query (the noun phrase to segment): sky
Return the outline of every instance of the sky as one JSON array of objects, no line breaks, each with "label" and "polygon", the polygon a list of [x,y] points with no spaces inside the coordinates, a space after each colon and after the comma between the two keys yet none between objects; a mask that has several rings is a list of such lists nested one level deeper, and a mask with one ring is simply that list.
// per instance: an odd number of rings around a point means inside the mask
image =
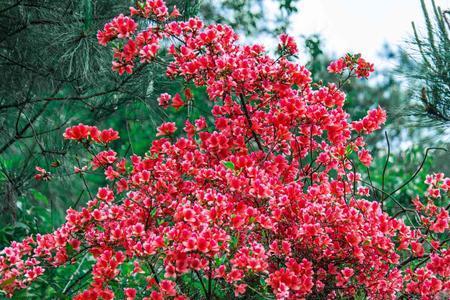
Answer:
[{"label": "sky", "polygon": [[[384,42],[393,45],[405,45],[406,39],[412,35],[411,21],[415,22],[422,30],[424,24],[420,1],[416,0],[300,0],[298,7],[299,11],[297,15],[293,16],[290,33],[295,36],[319,33],[324,38],[325,48],[329,54],[341,55],[348,52],[361,53],[370,61],[380,64],[386,63],[380,56]],[[435,0],[436,4],[444,10],[450,8],[450,0]],[[425,0],[429,5],[429,13],[432,9],[430,0]]]}]

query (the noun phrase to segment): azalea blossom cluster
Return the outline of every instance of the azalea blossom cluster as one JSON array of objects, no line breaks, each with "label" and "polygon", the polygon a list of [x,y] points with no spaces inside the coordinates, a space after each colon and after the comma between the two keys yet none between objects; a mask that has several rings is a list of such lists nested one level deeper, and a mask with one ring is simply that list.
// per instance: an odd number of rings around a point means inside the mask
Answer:
[{"label": "azalea blossom cluster", "polygon": [[[406,226],[401,212],[393,217],[384,212],[380,203],[370,198],[370,187],[361,184],[358,164],[370,165],[371,157],[365,146],[364,136],[380,128],[387,118],[381,107],[370,111],[364,119],[352,121],[344,110],[345,94],[334,84],[319,86],[312,83],[310,71],[288,58],[298,50],[292,38],[283,35],[280,43],[281,57],[272,59],[261,45],[241,45],[232,29],[225,25],[205,25],[197,17],[186,21],[172,21],[177,12],[170,14],[163,1],[147,0],[131,10],[133,17],[146,19],[145,28],[138,32],[133,18],[119,16],[98,33],[101,45],[119,39],[122,45],[115,48],[113,70],[131,73],[136,65],[157,62],[157,51],[144,60],[144,47],[162,47],[162,42],[169,43],[169,55],[173,58],[167,67],[167,76],[184,81],[190,88],[182,95],[162,94],[157,101],[164,109],[172,105],[178,109],[190,101],[196,101],[190,89],[204,87],[213,106],[211,119],[186,120],[183,127],[169,121],[158,126],[157,137],[146,154],[120,158],[114,150],[103,147],[119,136],[113,129],[104,131],[82,124],[67,129],[64,137],[84,145],[93,154],[86,168],[103,171],[109,184],[102,186],[82,210],[68,209],[65,223],[54,232],[15,242],[0,252],[0,287],[11,296],[15,290],[25,288],[48,269],[74,263],[86,252],[94,258],[90,285],[74,299],[189,299],[193,277],[202,298],[264,297],[286,299],[353,297],[360,292],[372,299],[394,299],[399,296],[433,299],[450,291],[450,254],[442,237],[448,234],[448,207],[440,207],[437,199],[443,199],[449,191],[449,179],[440,174],[431,175],[427,182],[431,186],[424,197],[413,200],[419,226]],[[341,73],[345,67],[356,77],[367,77],[374,67],[362,59],[352,57],[349,63],[331,63],[330,72]],[[131,285],[118,287],[111,283],[124,272],[121,267],[127,263],[133,266],[132,276],[126,281]],[[133,280],[146,284],[133,285]]]},{"label": "azalea blossom cluster", "polygon": [[93,126],[87,126],[80,123],[80,124],[66,129],[63,135],[64,139],[73,140],[80,142],[84,142],[91,143],[89,142],[104,144],[106,145],[115,140],[119,139],[119,135],[117,131],[113,130],[112,128],[106,129],[100,131],[97,127]]},{"label": "azalea blossom cluster", "polygon": [[357,55],[348,54],[342,57],[335,61],[331,62],[327,69],[331,73],[342,74],[346,70],[350,71],[350,74],[355,75],[359,78],[368,78],[374,70],[374,65],[368,62],[364,59],[359,54]]}]

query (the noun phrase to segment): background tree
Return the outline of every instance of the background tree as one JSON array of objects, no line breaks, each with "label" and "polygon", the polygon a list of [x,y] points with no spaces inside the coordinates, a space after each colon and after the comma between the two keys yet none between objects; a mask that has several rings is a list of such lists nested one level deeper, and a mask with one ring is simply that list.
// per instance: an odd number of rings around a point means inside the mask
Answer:
[{"label": "background tree", "polygon": [[434,0],[431,1],[431,14],[424,0],[421,0],[422,7],[425,23],[425,34],[421,34],[415,22],[412,23],[413,34],[413,38],[410,44],[412,47],[404,51],[403,60],[401,64],[401,72],[408,78],[411,89],[415,91],[415,97],[413,102],[409,103],[410,113],[415,121],[424,125],[448,126],[450,119],[450,38],[449,34],[450,26],[449,20],[450,10],[443,10],[435,4]]},{"label": "background tree", "polygon": [[291,15],[298,11],[297,5],[300,0],[280,0],[276,1],[256,0],[251,1],[245,0],[223,0],[219,1],[203,1],[199,9],[199,13],[207,19],[231,25],[237,31],[245,34],[252,33],[252,35],[256,32],[258,37],[262,33],[272,36],[276,36],[286,31],[290,24],[290,19]]}]

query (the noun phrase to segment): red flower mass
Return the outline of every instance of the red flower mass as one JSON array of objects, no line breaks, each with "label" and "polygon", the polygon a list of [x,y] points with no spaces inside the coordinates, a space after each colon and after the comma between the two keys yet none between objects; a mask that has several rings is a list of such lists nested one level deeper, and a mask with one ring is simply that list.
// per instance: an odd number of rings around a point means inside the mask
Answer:
[{"label": "red flower mass", "polygon": [[[215,104],[211,112],[215,122],[209,123],[203,118],[185,124],[185,135],[175,139],[176,123],[167,122],[161,125],[148,153],[122,160],[111,148],[97,153],[91,160],[90,169],[103,169],[109,184],[100,188],[94,198],[79,211],[68,209],[65,223],[53,233],[29,237],[2,250],[0,257],[0,288],[12,295],[15,290],[25,288],[48,269],[74,263],[87,251],[95,261],[92,270],[92,282],[75,299],[112,299],[116,297],[130,299],[189,299],[185,278],[195,278],[201,287],[202,297],[211,299],[217,290],[232,291],[237,296],[250,298],[260,291],[279,299],[287,299],[352,297],[361,291],[370,299],[394,299],[398,297],[432,299],[450,292],[450,254],[440,237],[448,233],[449,212],[434,201],[448,192],[450,180],[442,175],[432,175],[427,181],[430,187],[423,199],[413,200],[422,224],[418,228],[406,226],[400,215],[393,217],[382,211],[379,203],[370,198],[369,188],[360,182],[355,158],[368,167],[371,161],[370,153],[365,148],[364,136],[379,128],[386,120],[386,113],[380,108],[371,111],[362,120],[352,121],[343,109],[345,94],[332,84],[319,87],[311,84],[310,71],[287,59],[298,51],[292,38],[282,34],[280,47],[281,57],[274,59],[268,56],[260,45],[241,45],[232,29],[225,25],[205,25],[197,18],[186,21],[169,21],[179,15],[178,10],[171,14],[162,0],[150,0],[131,10],[132,17],[117,16],[98,33],[99,44],[105,45],[115,39],[124,39],[124,47],[114,49],[113,70],[130,73],[138,63],[152,63],[161,42],[170,42],[169,52],[173,59],[167,68],[167,76],[184,80],[187,85],[206,88],[209,98]],[[81,124],[67,129],[63,137],[95,150],[96,144],[107,144],[119,137],[113,129],[102,130]],[[342,73],[345,69],[356,77],[368,77],[374,67],[359,56],[348,55],[329,65],[329,72]],[[111,283],[123,274],[122,265],[131,264],[134,274],[130,281],[144,279],[146,284],[137,287],[122,286],[121,290]],[[171,102],[177,109],[185,104],[180,95],[162,94],[158,103],[165,108]],[[133,18],[145,18],[146,27],[140,33]],[[187,100],[195,101],[189,89],[185,94]],[[44,169],[38,169],[40,179],[47,173]]]}]

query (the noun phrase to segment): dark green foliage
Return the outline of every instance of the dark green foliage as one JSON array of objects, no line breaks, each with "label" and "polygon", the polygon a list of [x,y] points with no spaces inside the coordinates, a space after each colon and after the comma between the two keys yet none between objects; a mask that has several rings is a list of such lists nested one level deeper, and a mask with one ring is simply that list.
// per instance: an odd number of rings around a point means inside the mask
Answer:
[{"label": "dark green foliage", "polygon": [[[133,75],[120,77],[111,71],[112,51],[97,45],[96,32],[103,24],[116,15],[127,10],[130,1],[89,0],[81,1],[22,1],[10,0],[0,6],[0,63],[2,71],[0,82],[0,179],[2,224],[14,222],[15,216],[14,208],[17,197],[31,196],[28,191],[35,165],[40,165],[53,173],[68,174],[71,166],[60,165],[67,155],[69,145],[62,141],[61,135],[64,127],[81,122],[104,127],[114,125],[122,129],[122,135],[128,127],[128,118],[139,112],[141,117],[147,115],[146,120],[156,120],[160,115],[158,106],[154,104],[155,94],[154,83],[163,72],[150,67],[139,68]],[[56,211],[66,210],[78,196],[69,194],[68,177],[64,177],[58,190],[52,191],[52,199],[65,197],[70,200],[57,204]],[[57,224],[62,220],[58,217]]]}]

